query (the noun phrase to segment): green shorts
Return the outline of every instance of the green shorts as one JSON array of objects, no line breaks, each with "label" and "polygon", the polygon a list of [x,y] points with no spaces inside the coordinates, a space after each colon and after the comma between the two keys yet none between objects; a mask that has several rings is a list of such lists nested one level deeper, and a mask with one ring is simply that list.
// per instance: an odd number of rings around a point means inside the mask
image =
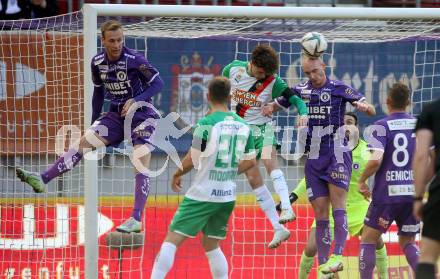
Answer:
[{"label": "green shorts", "polygon": [[207,237],[219,239],[224,239],[226,236],[229,218],[235,205],[235,201],[222,203],[212,202],[207,202],[194,200],[184,197],[176,212],[170,225],[169,230],[188,237],[194,238],[201,230]]},{"label": "green shorts", "polygon": [[261,157],[263,151],[263,147],[268,146],[266,147],[270,147],[270,152],[273,145],[274,146],[278,149],[279,145],[275,136],[274,130],[272,125],[269,122],[268,124],[256,125],[250,125],[252,129],[252,133],[254,138],[254,143],[256,154],[256,158],[258,161]]},{"label": "green shorts", "polygon": [[[366,214],[368,210],[369,203],[363,203],[359,204],[348,204],[347,207],[347,218],[349,234],[352,236],[359,236],[364,225],[364,221]],[[332,216],[330,219],[330,227],[334,229],[334,220]],[[312,228],[316,228],[316,221],[314,221],[312,225]],[[333,233],[332,229],[330,233]]]}]

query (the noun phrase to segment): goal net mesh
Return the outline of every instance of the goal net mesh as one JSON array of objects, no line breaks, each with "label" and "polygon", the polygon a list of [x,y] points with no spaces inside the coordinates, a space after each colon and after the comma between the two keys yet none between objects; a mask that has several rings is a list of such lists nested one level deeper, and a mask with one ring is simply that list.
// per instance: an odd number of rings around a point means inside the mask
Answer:
[{"label": "goal net mesh", "polygon": [[[23,21],[0,21],[0,152],[1,156],[0,173],[0,275],[10,279],[16,276],[47,278],[84,278],[84,228],[92,224],[84,224],[84,173],[83,164],[49,183],[44,194],[36,194],[14,176],[17,167],[42,173],[90,123],[83,123],[84,106],[92,106],[84,100],[83,67],[83,15],[78,13],[46,19]],[[207,112],[206,89],[210,78],[221,74],[221,69],[235,59],[247,61],[254,47],[261,43],[268,43],[278,52],[280,60],[279,75],[291,86],[305,80],[301,70],[299,40],[306,32],[317,31],[325,35],[330,45],[323,57],[329,78],[341,80],[364,94],[369,102],[375,105],[378,115],[372,119],[359,115],[360,127],[364,128],[387,113],[385,101],[388,88],[397,80],[407,84],[412,92],[411,113],[418,115],[423,105],[440,96],[439,24],[437,20],[315,20],[232,18],[155,18],[147,17],[116,17],[124,24],[125,45],[144,54],[159,70],[166,85],[153,101],[164,117],[171,112],[178,112],[187,123],[194,124]],[[180,195],[171,191],[170,182],[176,166],[166,154],[158,148],[152,153],[151,170],[161,170],[151,181],[151,190],[143,217],[144,244],[139,249],[112,249],[106,244],[105,236],[129,216],[133,205],[134,177],[130,156],[132,148],[128,141],[115,148],[103,148],[96,151],[101,157],[98,164],[99,218],[99,278],[147,278],[175,211],[194,176],[193,172],[184,179],[184,191]],[[230,266],[230,278],[297,278],[300,257],[306,244],[314,213],[305,197],[294,204],[297,220],[287,225],[292,234],[289,240],[273,251],[266,248],[274,232],[257,203],[245,176],[239,176],[237,205],[230,222],[228,235],[221,245]],[[303,161],[292,159],[296,136],[294,127],[296,111],[276,113],[277,136],[280,143],[279,164],[287,180],[289,190],[293,190],[304,175]],[[177,253],[169,278],[210,278],[210,269],[198,237],[185,242]],[[384,238],[388,249],[390,278],[409,278],[411,272],[397,242],[397,230],[394,224]],[[358,278],[359,238],[349,237],[344,254],[345,268],[339,278]],[[180,156],[190,147],[191,135],[185,135],[177,139],[168,137]],[[271,180],[261,168],[267,187],[274,192]],[[97,26],[109,18],[99,17]],[[96,52],[103,50],[98,39]],[[316,265],[311,274],[316,277]]]}]

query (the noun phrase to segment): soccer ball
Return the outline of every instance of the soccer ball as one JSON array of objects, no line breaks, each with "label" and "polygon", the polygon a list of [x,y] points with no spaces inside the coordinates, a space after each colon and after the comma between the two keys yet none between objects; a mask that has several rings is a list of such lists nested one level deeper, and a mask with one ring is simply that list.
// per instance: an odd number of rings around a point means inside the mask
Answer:
[{"label": "soccer ball", "polygon": [[327,42],[324,36],[321,34],[317,32],[311,32],[307,33],[302,37],[301,42],[302,52],[306,55],[310,57],[313,57],[317,58],[319,57],[326,51],[327,47]]}]

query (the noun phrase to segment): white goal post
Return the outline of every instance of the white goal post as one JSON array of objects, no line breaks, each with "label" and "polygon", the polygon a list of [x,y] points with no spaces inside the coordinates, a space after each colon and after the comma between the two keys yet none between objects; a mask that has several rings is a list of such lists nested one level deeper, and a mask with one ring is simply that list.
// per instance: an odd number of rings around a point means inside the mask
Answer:
[{"label": "white goal post", "polygon": [[[98,27],[97,20],[99,16],[110,16],[114,17],[131,16],[150,18],[177,18],[182,17],[195,19],[200,18],[237,19],[250,20],[243,25],[244,35],[252,39],[259,36],[256,30],[245,31],[245,27],[265,21],[272,25],[271,20],[350,20],[353,24],[348,27],[343,24],[333,30],[324,31],[329,40],[342,42],[361,41],[401,40],[411,36],[440,37],[437,25],[430,23],[440,18],[440,9],[429,8],[343,8],[313,7],[257,7],[217,6],[141,5],[102,4],[84,4],[82,11],[84,22],[83,38],[84,48],[83,70],[84,76],[84,124],[86,128],[89,124],[92,112],[91,104],[93,91],[93,86],[90,68],[90,62],[97,50]],[[98,179],[96,161],[84,160],[85,220],[85,279],[98,278],[98,229],[97,225],[98,191],[96,186]],[[304,34],[304,30],[287,30],[283,41],[298,41],[299,34]],[[226,26],[215,35],[235,35]],[[167,34],[165,30],[164,33],[151,33],[161,37],[174,37],[173,33]],[[195,31],[198,39],[204,36],[204,30]],[[391,30],[385,34],[379,28],[385,25]],[[142,27],[133,30],[132,32],[143,32]],[[362,30],[368,31],[370,35],[363,35]],[[347,32],[352,32],[352,36],[346,36]],[[397,24],[389,24],[390,20]],[[206,36],[213,35],[206,32]],[[191,24],[196,25],[197,20]]]}]

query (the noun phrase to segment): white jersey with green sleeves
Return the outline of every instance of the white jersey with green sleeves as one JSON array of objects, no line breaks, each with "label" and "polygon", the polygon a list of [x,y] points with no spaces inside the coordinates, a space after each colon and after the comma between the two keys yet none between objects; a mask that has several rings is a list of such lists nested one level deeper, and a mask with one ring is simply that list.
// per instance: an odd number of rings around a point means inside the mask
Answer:
[{"label": "white jersey with green sleeves", "polygon": [[231,83],[231,109],[234,111],[248,123],[258,125],[264,124],[269,122],[273,119],[270,117],[266,117],[261,114],[262,106],[270,102],[275,98],[279,97],[288,86],[279,76],[275,75],[274,78],[260,93],[256,94],[255,92],[262,84],[262,82],[251,76],[249,74],[247,70],[248,62],[244,61],[235,60],[223,69],[222,75],[228,78]]},{"label": "white jersey with green sleeves", "polygon": [[239,160],[243,158],[244,155],[253,153],[254,144],[251,130],[245,121],[233,112],[215,112],[206,116],[198,121],[194,134],[200,141],[206,141],[206,147],[200,158],[200,163],[193,184],[187,192],[185,196],[193,200],[213,202],[228,202],[236,200],[236,185],[235,181],[237,174]]},{"label": "white jersey with green sleeves", "polygon": [[[347,199],[347,208],[346,206],[349,231],[350,235],[355,236],[359,234],[363,226],[364,219],[368,209],[369,203],[359,191],[358,188],[358,182],[360,177],[366,166],[371,155],[367,144],[364,140],[360,139],[358,145],[352,150],[352,172]],[[297,195],[299,199],[306,199],[307,190],[306,189],[306,180],[302,179],[293,192]],[[330,213],[330,226],[333,227],[334,222]],[[315,227],[315,221],[312,226]]]}]

